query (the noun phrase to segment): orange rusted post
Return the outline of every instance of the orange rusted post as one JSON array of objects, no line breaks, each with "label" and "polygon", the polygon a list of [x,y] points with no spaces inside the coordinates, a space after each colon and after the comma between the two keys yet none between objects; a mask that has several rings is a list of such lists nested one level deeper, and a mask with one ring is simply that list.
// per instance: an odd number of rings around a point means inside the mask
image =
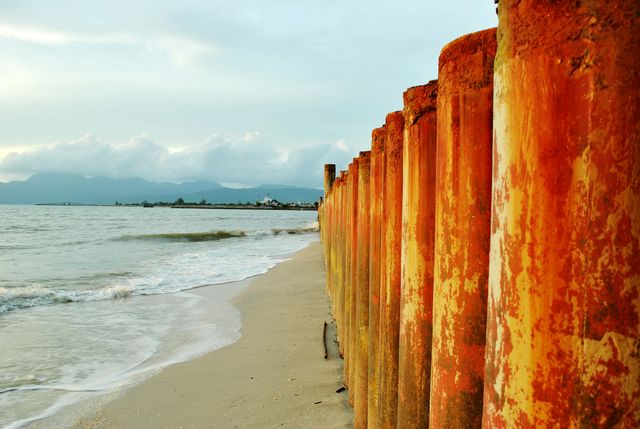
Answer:
[{"label": "orange rusted post", "polygon": [[348,367],[349,345],[348,327],[349,323],[349,303],[350,291],[349,287],[350,283],[350,227],[351,223],[350,216],[350,197],[352,189],[351,174],[352,176],[352,168],[350,164],[347,168],[347,172],[343,200],[344,198],[344,231],[343,235],[345,252],[343,261],[344,267],[342,306],[343,311],[342,334],[344,354],[343,368],[344,374],[343,376],[345,387],[349,388],[349,382],[347,372]]},{"label": "orange rusted post", "polygon": [[332,185],[335,180],[336,174],[336,168],[335,164],[324,164],[324,191],[325,199],[327,195],[328,195]]},{"label": "orange rusted post", "polygon": [[437,80],[426,85],[410,88],[404,94],[404,111],[403,185],[402,240],[400,324],[398,378],[398,428],[427,428],[429,423],[429,405],[432,335],[432,312],[435,220],[435,188],[437,133]]},{"label": "orange rusted post", "polygon": [[546,0],[499,1],[499,43],[495,72],[495,86],[493,207],[487,341],[484,428],[526,428],[549,427],[576,428],[640,428],[640,47],[640,3],[636,0],[561,2]]},{"label": "orange rusted post", "polygon": [[[331,187],[335,179],[335,164],[324,164],[324,198],[318,209],[319,214],[320,230],[321,239],[322,239],[326,272],[328,272],[330,265],[329,257],[330,258],[331,239],[328,209],[328,199]],[[330,291],[330,287],[329,276],[327,276],[327,291]]]},{"label": "orange rusted post", "polygon": [[385,275],[380,294],[380,351],[381,355],[379,389],[379,425],[383,428],[395,428],[397,417],[397,398],[399,334],[401,243],[402,215],[402,154],[404,121],[402,112],[395,112],[387,115],[385,125],[386,134],[385,141],[385,204],[382,218],[385,253]]},{"label": "orange rusted post", "polygon": [[367,396],[368,404],[367,417],[368,427],[372,429],[379,429],[378,416],[378,397],[380,350],[379,338],[380,314],[380,294],[381,280],[384,276],[383,244],[381,223],[384,201],[384,143],[386,132],[383,126],[372,131],[372,145],[370,167],[370,243],[371,247],[369,263],[369,334],[368,351],[369,355],[368,366],[368,392]]},{"label": "orange rusted post", "polygon": [[352,334],[356,339],[354,348],[355,364],[353,380],[354,400],[354,412],[355,428],[367,429],[367,415],[368,405],[367,401],[368,385],[368,348],[369,308],[368,304],[369,296],[369,274],[370,240],[370,152],[360,152],[358,167],[358,198],[357,221],[357,254],[356,303],[355,312],[356,316],[355,329]]},{"label": "orange rusted post", "polygon": [[332,185],[325,199],[325,206],[324,210],[325,214],[324,227],[324,239],[327,240],[326,265],[326,279],[327,291],[330,298],[332,301],[334,296],[333,287],[333,276],[332,274],[335,268],[334,263],[334,250],[333,250],[335,243],[335,222],[333,209],[334,205],[333,191],[334,186]]},{"label": "orange rusted post", "polygon": [[431,379],[430,428],[477,428],[481,426],[485,350],[487,281],[489,269],[489,246],[491,211],[491,178],[493,70],[496,46],[496,30],[492,29],[463,36],[443,47],[439,60],[438,98],[435,256],[433,314],[433,339]]},{"label": "orange rusted post", "polygon": [[337,296],[337,311],[338,317],[337,321],[339,341],[339,351],[341,356],[344,356],[345,350],[344,315],[345,277],[346,279],[346,245],[347,241],[346,234],[347,229],[346,224],[346,216],[347,212],[346,201],[348,174],[347,170],[340,173],[341,181],[339,191],[339,225],[338,248],[339,253],[337,267],[337,283],[338,287]]},{"label": "orange rusted post", "polygon": [[347,280],[349,275],[348,256],[349,258],[348,247],[348,226],[348,202],[349,180],[349,172],[347,168],[344,177],[344,182],[342,200],[342,220],[343,224],[342,239],[342,245],[343,251],[342,255],[341,292],[340,300],[341,312],[341,334],[342,352],[344,357],[347,352],[348,346],[346,328],[346,318],[345,297],[348,291]]},{"label": "orange rusted post", "polygon": [[344,365],[343,369],[344,375],[344,383],[347,388],[351,390],[350,377],[350,356],[351,338],[350,334],[351,320],[351,296],[352,254],[353,232],[353,203],[355,169],[353,160],[348,167],[348,175],[345,196],[345,246],[346,250],[345,261],[344,293],[343,300],[343,318]]},{"label": "orange rusted post", "polygon": [[324,199],[322,196],[319,200],[317,207],[317,218],[319,226],[320,241],[322,245],[323,257],[325,265],[325,271],[328,268],[327,263],[327,243],[325,235],[323,229],[323,225],[325,222],[325,212],[326,208],[324,206]]},{"label": "orange rusted post", "polygon": [[354,386],[355,358],[356,353],[355,348],[356,343],[355,339],[356,305],[357,275],[357,242],[358,190],[359,158],[354,158],[350,168],[350,185],[349,204],[348,208],[349,212],[349,246],[350,258],[348,262],[349,267],[348,288],[348,293],[346,297],[346,303],[348,315],[346,321],[346,333],[348,337],[346,358],[345,361],[345,375],[349,386],[348,398],[349,404],[353,407],[354,396],[355,390]]},{"label": "orange rusted post", "polygon": [[334,318],[336,321],[336,328],[338,325],[338,313],[339,275],[340,266],[341,226],[341,198],[342,178],[339,174],[332,188],[333,210],[333,234],[334,238],[332,246],[333,250],[332,257],[332,263],[333,267],[332,272],[332,300],[334,311]]},{"label": "orange rusted post", "polygon": [[338,179],[336,178],[333,182],[325,200],[326,208],[325,232],[327,239],[329,242],[329,249],[326,274],[327,276],[327,288],[331,302],[331,313],[335,319],[335,273],[336,267],[335,263],[336,259],[336,249],[335,251],[337,240],[336,227],[335,204],[336,189],[338,186]]}]

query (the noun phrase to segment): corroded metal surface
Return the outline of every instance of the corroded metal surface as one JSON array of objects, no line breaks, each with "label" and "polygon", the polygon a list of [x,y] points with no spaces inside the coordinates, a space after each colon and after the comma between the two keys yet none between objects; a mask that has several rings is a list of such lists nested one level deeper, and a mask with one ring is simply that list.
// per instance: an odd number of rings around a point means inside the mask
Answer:
[{"label": "corroded metal surface", "polygon": [[357,186],[357,177],[353,160],[348,167],[348,174],[346,183],[345,202],[345,256],[344,260],[345,270],[343,284],[343,308],[342,339],[344,351],[344,384],[349,389],[348,396],[350,405],[352,405],[351,377],[351,338],[350,334],[351,322],[351,305],[352,273],[352,257],[354,233],[354,182]]},{"label": "corroded metal surface", "polygon": [[339,350],[342,356],[344,356],[345,350],[344,321],[344,306],[346,269],[346,235],[347,227],[346,223],[347,207],[347,189],[348,171],[344,171],[341,175],[341,183],[339,201],[339,215],[340,219],[339,226],[338,246],[339,252],[339,260],[337,268],[338,280],[338,291],[336,295],[338,309],[337,313],[339,316],[338,320]]},{"label": "corroded metal surface", "polygon": [[432,313],[435,213],[435,174],[437,117],[436,113],[437,91],[437,80],[428,84],[408,89],[404,94],[404,110],[403,185],[401,287],[398,379],[398,428],[427,428],[429,421],[429,398],[432,338]]},{"label": "corroded metal surface", "polygon": [[[320,234],[322,242],[324,255],[325,269],[327,273],[331,273],[333,269],[331,265],[331,243],[333,238],[332,229],[333,223],[331,220],[331,208],[332,202],[330,196],[332,186],[335,180],[335,173],[336,171],[335,164],[324,164],[324,198],[322,203],[318,208],[318,217],[320,228]],[[326,285],[327,293],[331,295],[331,275],[326,275]]]},{"label": "corroded metal surface", "polygon": [[574,2],[501,0],[500,5],[499,47],[496,62],[494,181],[484,428],[536,427],[589,428],[640,428],[640,31],[640,2],[634,0]]},{"label": "corroded metal surface", "polygon": [[351,191],[349,195],[349,210],[350,226],[349,237],[350,259],[349,264],[350,275],[348,281],[348,305],[347,309],[348,315],[346,330],[348,345],[348,352],[345,356],[345,364],[349,386],[348,396],[350,405],[354,406],[355,390],[356,340],[356,310],[357,288],[357,268],[358,262],[357,258],[358,228],[358,207],[359,203],[358,198],[359,172],[359,158],[354,158],[351,165],[352,171],[350,175],[351,187]]},{"label": "corroded metal surface", "polygon": [[384,126],[372,130],[372,144],[370,168],[370,187],[371,197],[370,220],[370,243],[371,247],[369,265],[369,340],[368,349],[369,353],[368,370],[368,428],[373,429],[379,428],[378,417],[378,395],[380,351],[379,337],[380,315],[380,294],[381,280],[384,276],[384,263],[381,218],[384,207],[384,173],[385,169],[384,144],[386,133]]},{"label": "corroded metal surface", "polygon": [[495,28],[467,35],[452,42],[443,48],[439,61],[438,98],[435,256],[433,312],[433,340],[431,378],[430,428],[476,428],[481,427],[486,325],[486,296],[489,267],[489,248],[491,209],[491,178],[493,65],[496,47]]},{"label": "corroded metal surface", "polygon": [[324,189],[325,201],[327,195],[328,195],[332,185],[336,177],[336,168],[335,164],[324,164]]},{"label": "corroded metal surface", "polygon": [[335,283],[336,255],[335,253],[336,239],[335,195],[337,186],[337,177],[333,182],[325,199],[324,212],[324,216],[325,220],[321,226],[325,231],[322,238],[328,241],[327,245],[328,249],[327,256],[327,269],[326,273],[327,281],[327,289],[331,303],[331,314],[335,319]]},{"label": "corroded metal surface", "polygon": [[382,213],[383,235],[385,250],[384,256],[385,270],[380,296],[380,346],[379,403],[378,409],[380,428],[395,428],[397,417],[397,403],[398,357],[400,298],[400,270],[401,248],[402,208],[402,154],[404,121],[402,112],[394,112],[387,115],[385,123],[385,174],[384,178],[385,194],[385,205]]},{"label": "corroded metal surface", "polygon": [[357,252],[356,305],[355,311],[356,317],[355,329],[353,333],[356,342],[354,347],[355,361],[355,367],[353,380],[354,400],[354,420],[356,429],[367,429],[367,422],[368,404],[367,400],[368,390],[368,357],[369,325],[369,270],[370,248],[370,202],[371,198],[370,189],[370,152],[361,152],[359,157],[358,170],[358,202],[357,225]]}]

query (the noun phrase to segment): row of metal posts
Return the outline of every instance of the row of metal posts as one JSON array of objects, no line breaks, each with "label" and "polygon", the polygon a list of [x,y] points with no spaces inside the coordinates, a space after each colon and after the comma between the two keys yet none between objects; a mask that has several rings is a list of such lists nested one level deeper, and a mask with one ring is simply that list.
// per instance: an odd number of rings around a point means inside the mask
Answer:
[{"label": "row of metal posts", "polygon": [[498,28],[467,35],[446,45],[440,54],[438,80],[405,91],[403,111],[388,114],[384,125],[372,131],[371,152],[362,152],[337,178],[334,164],[325,166],[325,196],[319,211],[329,293],[344,358],[344,380],[354,412],[356,428],[640,428],[640,30],[640,3],[636,0],[589,1],[500,0]]}]

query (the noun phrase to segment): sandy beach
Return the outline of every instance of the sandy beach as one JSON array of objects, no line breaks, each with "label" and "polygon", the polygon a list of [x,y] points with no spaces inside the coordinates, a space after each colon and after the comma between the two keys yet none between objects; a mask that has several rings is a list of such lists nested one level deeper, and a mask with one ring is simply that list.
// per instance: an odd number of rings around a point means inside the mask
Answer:
[{"label": "sandy beach", "polygon": [[[324,321],[331,321],[328,299],[325,292],[325,277],[320,244],[314,243],[264,275],[252,279],[248,287],[231,301],[240,309],[242,316],[242,338],[235,343],[194,360],[168,367],[158,374],[133,387],[77,422],[73,428],[277,428],[283,427],[352,428],[353,412],[346,404],[346,392],[335,393],[342,384],[342,361],[337,355],[333,325],[329,325],[327,332],[328,359],[324,359],[322,336]],[[197,292],[207,294],[207,287]]]}]

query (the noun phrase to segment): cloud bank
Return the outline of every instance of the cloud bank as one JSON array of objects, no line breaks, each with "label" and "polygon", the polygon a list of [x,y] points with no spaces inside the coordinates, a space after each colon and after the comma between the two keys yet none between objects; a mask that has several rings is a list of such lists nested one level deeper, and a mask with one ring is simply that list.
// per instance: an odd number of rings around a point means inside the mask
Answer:
[{"label": "cloud bank", "polygon": [[266,137],[257,132],[252,132],[236,139],[213,134],[202,143],[172,150],[143,135],[132,138],[128,142],[119,144],[106,142],[95,136],[89,135],[75,141],[42,147],[30,151],[9,153],[0,162],[0,172],[26,176],[43,172],[74,173],[90,177],[101,176],[116,178],[128,178],[137,177],[153,181],[166,181],[181,182],[193,180],[210,180],[218,182],[250,185],[267,184],[285,184],[316,187],[322,187],[323,163],[338,163],[338,168],[345,168],[355,151],[344,141],[307,143],[291,148],[280,148]]}]

